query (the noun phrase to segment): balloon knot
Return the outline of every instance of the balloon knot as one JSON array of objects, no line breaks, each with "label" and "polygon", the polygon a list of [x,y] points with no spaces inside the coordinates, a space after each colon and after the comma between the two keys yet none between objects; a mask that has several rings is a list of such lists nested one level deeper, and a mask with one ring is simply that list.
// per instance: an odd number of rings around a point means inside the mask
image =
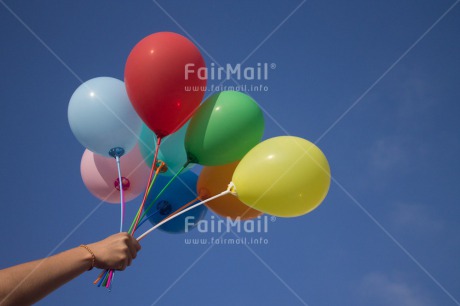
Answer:
[{"label": "balloon knot", "polygon": [[[130,185],[130,181],[127,178],[123,177],[122,178],[122,189],[125,190],[129,189]],[[119,192],[120,188],[120,182],[118,177],[114,182],[114,186]]]},{"label": "balloon knot", "polygon": [[233,182],[231,182],[228,184],[227,191],[230,191],[231,194],[235,196],[237,196],[238,195],[236,189],[236,187]]},{"label": "balloon knot", "polygon": [[197,158],[192,154],[188,152],[187,153],[187,160],[186,164],[194,163],[197,164],[199,163]]},{"label": "balloon knot", "polygon": [[165,216],[170,214],[172,212],[172,208],[171,204],[167,201],[163,201],[165,200],[161,201],[157,204],[157,209],[160,213],[160,214]]},{"label": "balloon knot", "polygon": [[164,162],[160,160],[159,159],[154,169],[155,170],[160,169],[159,171],[160,173],[164,173],[167,172],[168,168],[168,167],[165,162]]},{"label": "balloon knot", "polygon": [[116,147],[109,150],[109,155],[115,158],[116,156],[120,157],[124,155],[125,151],[123,148],[119,147]]},{"label": "balloon knot", "polygon": [[200,188],[199,191],[199,196],[198,196],[200,200],[205,200],[210,197],[209,194],[209,190],[206,188]]}]

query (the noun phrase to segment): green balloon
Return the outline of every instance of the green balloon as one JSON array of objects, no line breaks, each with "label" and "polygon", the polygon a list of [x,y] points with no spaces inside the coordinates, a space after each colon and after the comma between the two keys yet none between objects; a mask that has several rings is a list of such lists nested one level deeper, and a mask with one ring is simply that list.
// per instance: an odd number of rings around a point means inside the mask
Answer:
[{"label": "green balloon", "polygon": [[211,96],[203,102],[193,116],[188,127],[185,138],[185,146],[188,158],[190,162],[208,166],[224,165],[241,159],[251,149],[260,142],[264,131],[264,118],[261,110],[255,101],[247,95],[236,91],[224,91]]}]

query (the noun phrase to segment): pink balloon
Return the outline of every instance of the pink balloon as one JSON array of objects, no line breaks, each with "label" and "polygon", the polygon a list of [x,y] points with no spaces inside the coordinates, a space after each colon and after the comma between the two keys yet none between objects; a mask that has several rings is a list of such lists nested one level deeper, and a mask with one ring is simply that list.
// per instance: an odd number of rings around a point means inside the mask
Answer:
[{"label": "pink balloon", "polygon": [[[115,158],[109,158],[92,152],[86,149],[82,157],[80,170],[83,182],[89,191],[98,198],[106,202],[113,203],[120,203],[120,196],[118,174],[116,162]],[[137,144],[130,152],[120,158],[120,163],[124,194],[124,198],[126,202],[132,200],[145,190],[149,175],[150,169],[144,161]]]}]

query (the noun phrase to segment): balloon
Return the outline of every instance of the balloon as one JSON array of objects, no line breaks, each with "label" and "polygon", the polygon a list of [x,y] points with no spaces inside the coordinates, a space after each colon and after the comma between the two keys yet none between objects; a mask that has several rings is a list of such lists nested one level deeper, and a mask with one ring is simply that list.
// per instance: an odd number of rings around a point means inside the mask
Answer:
[{"label": "balloon", "polygon": [[253,208],[272,215],[283,217],[293,217],[305,214],[316,208],[326,197],[330,184],[330,170],[328,162],[321,150],[311,142],[301,138],[290,136],[280,136],[263,141],[252,149],[241,161],[235,170],[232,180],[236,190],[237,195],[240,200]]},{"label": "balloon", "polygon": [[[227,189],[227,187],[231,179],[235,169],[239,163],[239,161],[233,163],[221,166],[209,166],[203,167],[198,180],[197,187],[197,191],[200,196],[200,199],[203,200],[216,195]],[[221,216],[234,219],[247,220],[256,218],[263,213],[251,208],[243,203],[236,197],[230,194],[228,194],[204,204],[215,213]]]},{"label": "balloon", "polygon": [[125,87],[123,82],[117,79],[108,77],[99,77],[90,80],[79,86],[73,94],[68,105],[68,119],[72,132],[82,145],[94,152],[109,157],[109,153],[110,149],[119,147],[124,149],[125,153],[129,152],[135,145],[141,126],[141,121],[134,110],[128,98]]},{"label": "balloon", "polygon": [[[166,137],[161,143],[158,155],[158,159],[166,163],[167,171],[163,173],[159,173],[169,176],[173,176],[178,172],[187,161],[187,156],[184,145],[184,139],[188,123],[186,123],[180,130]],[[154,133],[145,125],[142,126],[139,142],[140,151],[145,161],[150,168],[152,166],[156,145],[157,139]],[[189,164],[184,170],[185,171],[193,167],[193,164]]]},{"label": "balloon", "polygon": [[[120,203],[119,183],[117,167],[115,159],[102,156],[85,149],[81,162],[80,168],[83,181],[88,190],[95,196],[103,201],[111,203]],[[126,202],[134,199],[145,190],[150,170],[145,164],[139,150],[139,146],[135,146],[134,149],[120,158],[120,165],[122,177],[122,182],[124,187],[124,197]]]},{"label": "balloon", "polygon": [[159,32],[148,36],[141,40],[132,50],[128,57],[125,68],[125,80],[127,92],[132,103],[137,112],[147,126],[158,136],[162,138],[178,130],[191,116],[202,100],[206,87],[205,62],[199,51],[192,42],[179,34],[168,32]]},{"label": "balloon", "polygon": [[242,93],[234,91],[226,91],[210,96],[199,108],[194,115],[189,125],[185,138],[185,147],[189,158],[191,162],[209,166],[213,166],[227,164],[239,160],[253,147],[260,142],[263,135],[264,127],[264,120],[262,112],[255,101],[250,97]]},{"label": "balloon", "polygon": [[[196,174],[192,172],[188,172],[178,176],[178,178],[169,186],[152,207],[146,215],[151,215],[148,220],[154,225],[158,223],[167,217],[172,213],[197,197],[195,193],[196,183],[198,178]],[[198,222],[205,217],[207,210],[206,206],[201,205],[167,222],[158,228],[162,230],[171,233],[180,233],[187,232],[194,228]],[[165,177],[158,177],[153,187],[146,200],[146,207],[148,207],[162,188],[168,183],[169,178]]]}]

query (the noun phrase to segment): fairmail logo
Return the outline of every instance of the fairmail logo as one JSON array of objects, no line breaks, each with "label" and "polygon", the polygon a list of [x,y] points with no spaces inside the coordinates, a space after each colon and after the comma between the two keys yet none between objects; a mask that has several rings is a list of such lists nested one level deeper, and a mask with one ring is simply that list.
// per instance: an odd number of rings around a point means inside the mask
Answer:
[{"label": "fairmail logo", "polygon": [[264,215],[265,216],[259,216],[254,219],[242,221],[239,217],[234,220],[228,217],[222,219],[218,219],[213,216],[209,219],[200,220],[197,222],[194,216],[189,216],[185,218],[184,222],[185,228],[185,232],[188,232],[194,228],[201,233],[220,233],[233,231],[237,233],[268,233],[269,223],[276,221],[276,217]]},{"label": "fairmail logo", "polygon": [[185,64],[185,79],[188,80],[192,75],[196,74],[197,77],[202,80],[229,80],[231,79],[238,80],[255,81],[268,80],[270,70],[274,70],[276,67],[276,63],[258,63],[254,66],[246,66],[244,67],[240,64],[233,65],[228,63],[226,65],[222,66],[211,63],[210,67],[202,67],[196,68],[194,63]]}]

